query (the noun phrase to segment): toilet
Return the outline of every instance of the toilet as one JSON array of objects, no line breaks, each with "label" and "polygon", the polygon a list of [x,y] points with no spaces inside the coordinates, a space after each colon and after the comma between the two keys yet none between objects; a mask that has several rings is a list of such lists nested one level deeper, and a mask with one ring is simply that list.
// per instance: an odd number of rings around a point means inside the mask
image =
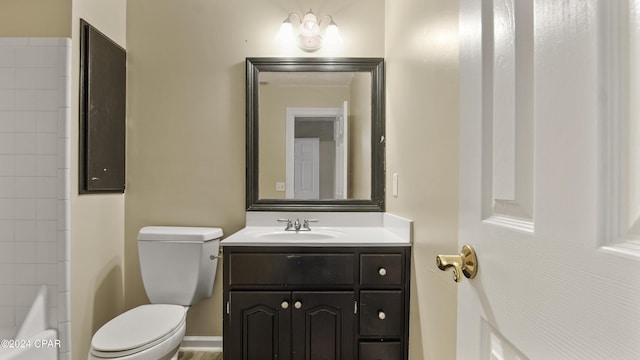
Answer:
[{"label": "toilet", "polygon": [[92,338],[88,360],[107,359],[136,360],[164,360],[177,359],[178,350],[185,333],[186,323],[186,314],[190,305],[197,303],[211,296],[218,261],[219,241],[223,234],[221,228],[149,226],[141,229],[138,234],[139,259],[144,287],[151,304],[141,305],[118,316],[101,327]]}]

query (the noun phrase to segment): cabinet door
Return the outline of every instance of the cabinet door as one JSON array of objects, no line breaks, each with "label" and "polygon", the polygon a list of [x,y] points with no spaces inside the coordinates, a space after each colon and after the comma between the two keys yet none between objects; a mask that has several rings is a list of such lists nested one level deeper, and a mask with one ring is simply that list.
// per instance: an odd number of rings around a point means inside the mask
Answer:
[{"label": "cabinet door", "polygon": [[[290,360],[291,336],[290,327],[291,323],[290,292],[249,291],[245,292],[233,291],[230,294],[230,313],[231,349],[224,349],[225,358],[237,360],[263,360],[267,359]],[[226,357],[228,351],[230,352],[230,356]]]},{"label": "cabinet door", "polygon": [[355,324],[355,298],[353,292],[340,292],[324,291],[322,292],[293,292],[292,297],[292,338],[293,360],[354,360]]}]

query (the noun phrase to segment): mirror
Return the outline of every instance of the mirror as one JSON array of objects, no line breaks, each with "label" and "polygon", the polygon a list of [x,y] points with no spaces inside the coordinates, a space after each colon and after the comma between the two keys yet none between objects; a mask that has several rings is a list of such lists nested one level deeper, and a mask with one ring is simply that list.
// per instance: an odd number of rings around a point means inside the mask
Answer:
[{"label": "mirror", "polygon": [[384,211],[384,61],[380,58],[246,58],[247,171],[247,210],[284,211]]}]

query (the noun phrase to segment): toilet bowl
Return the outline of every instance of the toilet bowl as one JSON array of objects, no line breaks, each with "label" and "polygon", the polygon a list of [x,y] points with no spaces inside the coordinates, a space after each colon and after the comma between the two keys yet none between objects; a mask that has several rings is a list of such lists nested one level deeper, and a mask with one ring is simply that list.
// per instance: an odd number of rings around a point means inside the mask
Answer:
[{"label": "toilet bowl", "polygon": [[162,360],[177,359],[177,353],[185,333],[186,325],[186,315],[190,305],[210,297],[217,265],[217,257],[222,230],[217,228],[167,227],[144,227],[138,234],[139,251],[143,282],[151,303],[136,307],[114,318],[101,327],[92,338],[88,360],[109,359],[134,360]]},{"label": "toilet bowl", "polygon": [[113,319],[98,330],[92,340],[92,347],[89,359],[123,359],[132,360],[161,359],[171,359],[176,352],[184,336],[186,324],[185,320],[187,308],[179,305],[159,304],[143,305],[128,311]]}]

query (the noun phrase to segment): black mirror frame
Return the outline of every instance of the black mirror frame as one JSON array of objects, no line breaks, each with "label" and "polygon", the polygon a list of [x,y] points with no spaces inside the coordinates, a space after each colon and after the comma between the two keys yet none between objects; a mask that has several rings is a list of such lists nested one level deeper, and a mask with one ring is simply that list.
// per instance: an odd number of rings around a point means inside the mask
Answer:
[{"label": "black mirror frame", "polygon": [[[246,58],[246,210],[251,211],[348,211],[381,212],[385,211],[385,95],[384,58]],[[372,123],[371,134],[371,199],[321,200],[259,199],[258,176],[259,172],[259,131],[258,127],[259,101],[259,75],[260,71],[277,72],[370,72],[372,77],[371,88],[371,119]]]}]

